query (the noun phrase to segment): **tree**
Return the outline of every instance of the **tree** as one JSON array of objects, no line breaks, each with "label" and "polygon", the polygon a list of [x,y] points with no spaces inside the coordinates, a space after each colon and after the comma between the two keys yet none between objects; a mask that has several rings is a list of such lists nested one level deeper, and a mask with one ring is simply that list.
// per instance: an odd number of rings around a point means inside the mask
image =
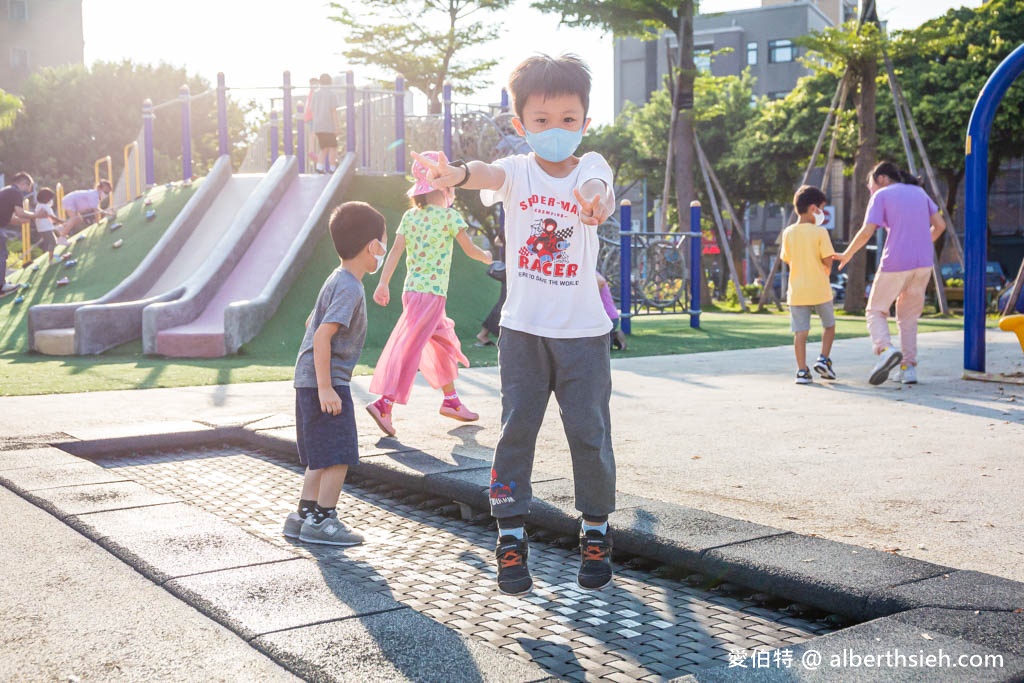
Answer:
[{"label": "tree", "polygon": [[343,25],[348,31],[346,42],[350,47],[342,52],[353,63],[377,66],[389,73],[402,74],[409,86],[422,92],[428,98],[430,114],[441,114],[443,85],[452,80],[454,91],[462,93],[473,93],[484,84],[479,78],[498,63],[493,59],[457,59],[458,52],[492,41],[500,35],[500,22],[471,21],[470,17],[481,12],[506,9],[512,0],[365,0],[359,3],[330,2],[330,8],[338,13],[328,18]]},{"label": "tree", "polygon": [[696,69],[693,59],[693,18],[696,1],[691,0],[535,0],[531,5],[540,11],[560,13],[562,23],[572,26],[596,27],[623,36],[638,36],[644,38],[656,38],[664,31],[671,31],[677,38],[679,63],[672,76],[674,80],[673,92],[675,99],[670,114],[675,116],[675,123],[671,127],[672,148],[674,155],[675,188],[681,227],[688,231],[689,204],[695,197],[694,177],[693,116],[693,98]]},{"label": "tree", "polygon": [[[193,96],[209,90],[210,84],[202,78],[188,75],[183,69],[167,65],[138,65],[126,60],[118,63],[97,62],[90,69],[80,65],[45,68],[32,75],[23,86],[23,109],[10,129],[0,133],[0,154],[6,170],[29,170],[41,184],[62,183],[68,190],[91,186],[93,182],[93,165],[96,159],[110,155],[117,166],[125,145],[136,139],[142,126],[141,107],[144,99],[149,98],[156,104],[177,98],[180,86],[187,83]],[[204,97],[193,100],[191,113],[194,167],[198,175],[204,173],[218,157],[217,137],[216,97]],[[154,126],[154,156],[158,178],[176,177],[179,173],[181,125],[177,107],[157,111]],[[228,113],[229,139],[238,140],[244,127],[244,110],[229,99]],[[241,145],[234,154],[245,153]]]},{"label": "tree", "polygon": [[21,99],[0,89],[0,131],[8,128],[12,126],[15,120],[17,114],[21,109]]}]

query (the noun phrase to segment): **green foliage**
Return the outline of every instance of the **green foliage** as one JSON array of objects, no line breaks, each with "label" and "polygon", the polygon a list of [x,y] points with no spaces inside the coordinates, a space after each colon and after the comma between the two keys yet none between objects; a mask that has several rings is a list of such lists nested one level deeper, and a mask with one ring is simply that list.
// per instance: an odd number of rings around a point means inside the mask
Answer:
[{"label": "green foliage", "polygon": [[427,96],[432,114],[441,113],[443,85],[450,80],[455,92],[471,94],[484,84],[480,77],[497,64],[497,60],[458,58],[458,53],[496,39],[502,31],[498,21],[472,20],[473,14],[508,8],[511,0],[365,0],[359,3],[331,2],[330,7],[336,14],[328,17],[345,27],[347,48],[342,53],[353,63],[376,66],[388,74],[403,74],[409,87],[419,90]]},{"label": "green foliage", "polygon": [[[118,63],[97,61],[90,69],[80,65],[45,68],[32,75],[23,85],[23,108],[12,127],[0,134],[0,158],[7,173],[25,170],[33,174],[40,186],[61,182],[67,191],[92,186],[94,161],[109,154],[113,158],[115,176],[120,173],[124,146],[137,138],[142,125],[141,108],[144,99],[149,98],[156,104],[177,98],[180,86],[187,83],[193,96],[210,89],[208,81],[167,64],[139,65],[126,60]],[[181,126],[178,107],[174,105],[156,112],[154,124],[154,162],[158,181],[178,178],[180,174]],[[216,97],[208,96],[192,100],[191,109],[193,163],[196,175],[204,175],[217,158]],[[244,154],[244,141],[240,139],[244,124],[244,111],[229,99],[228,115],[229,137],[238,145],[233,156]]]},{"label": "green foliage", "polygon": [[21,99],[0,89],[0,131],[7,129],[13,125],[17,114],[21,109]]},{"label": "green foliage", "polygon": [[678,28],[678,17],[682,15],[684,5],[693,5],[692,0],[675,1],[665,0],[535,0],[531,5],[540,11],[560,14],[562,24],[578,27],[595,27],[622,36],[654,37],[664,28],[675,32]]}]

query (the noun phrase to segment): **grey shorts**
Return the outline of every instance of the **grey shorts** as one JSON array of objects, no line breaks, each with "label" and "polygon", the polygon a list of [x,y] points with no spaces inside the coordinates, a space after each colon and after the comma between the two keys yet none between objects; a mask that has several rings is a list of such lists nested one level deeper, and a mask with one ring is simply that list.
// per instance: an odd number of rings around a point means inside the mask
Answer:
[{"label": "grey shorts", "polygon": [[810,330],[810,322],[812,310],[817,314],[821,322],[823,328],[835,327],[835,323],[834,306],[832,300],[818,305],[790,306],[791,324],[791,331],[795,333]]}]

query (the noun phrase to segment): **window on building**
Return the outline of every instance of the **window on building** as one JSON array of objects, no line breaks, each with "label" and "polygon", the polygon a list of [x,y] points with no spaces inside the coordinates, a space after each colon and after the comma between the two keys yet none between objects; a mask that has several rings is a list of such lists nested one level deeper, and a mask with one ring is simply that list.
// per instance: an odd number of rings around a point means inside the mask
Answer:
[{"label": "window on building", "polygon": [[10,67],[14,70],[28,70],[29,66],[29,53],[26,48],[16,47],[12,47],[10,50]]},{"label": "window on building", "polygon": [[749,66],[757,65],[758,61],[757,46],[757,42],[747,42],[746,49],[746,64]]},{"label": "window on building", "polygon": [[9,18],[11,21],[26,22],[28,19],[28,0],[9,0]]},{"label": "window on building", "polygon": [[796,55],[796,49],[792,40],[786,39],[774,40],[768,42],[768,63],[782,63],[795,61]]},{"label": "window on building", "polygon": [[696,47],[694,50],[694,61],[696,68],[699,73],[711,73],[711,48],[707,47]]},{"label": "window on building", "polygon": [[766,94],[770,100],[780,100],[784,99],[789,93],[789,91],[773,91]]}]

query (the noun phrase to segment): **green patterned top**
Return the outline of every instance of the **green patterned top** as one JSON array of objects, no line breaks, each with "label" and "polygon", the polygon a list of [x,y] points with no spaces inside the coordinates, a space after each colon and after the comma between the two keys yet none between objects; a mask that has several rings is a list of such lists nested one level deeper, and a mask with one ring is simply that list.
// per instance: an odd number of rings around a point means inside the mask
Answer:
[{"label": "green patterned top", "polygon": [[460,230],[466,229],[467,225],[461,215],[454,209],[430,205],[422,208],[412,208],[405,213],[396,233],[406,238],[406,263],[407,273],[403,290],[447,296],[454,239]]}]

